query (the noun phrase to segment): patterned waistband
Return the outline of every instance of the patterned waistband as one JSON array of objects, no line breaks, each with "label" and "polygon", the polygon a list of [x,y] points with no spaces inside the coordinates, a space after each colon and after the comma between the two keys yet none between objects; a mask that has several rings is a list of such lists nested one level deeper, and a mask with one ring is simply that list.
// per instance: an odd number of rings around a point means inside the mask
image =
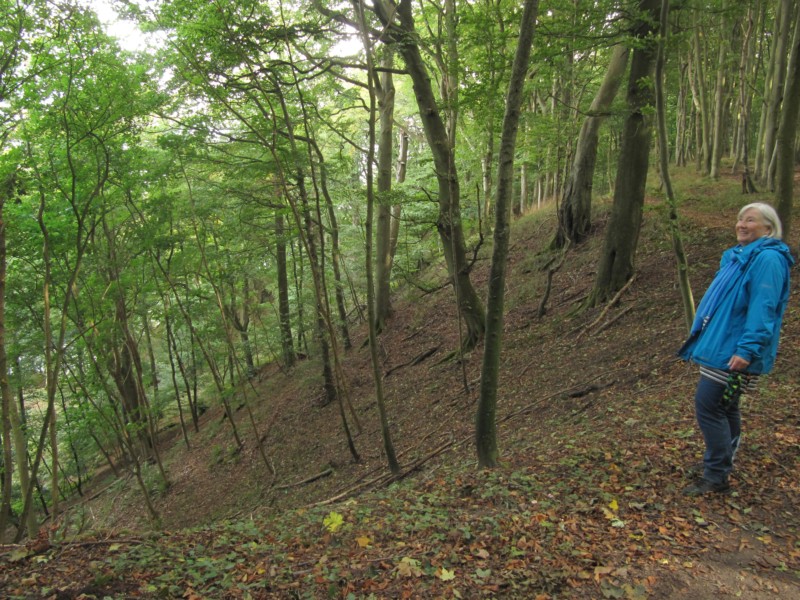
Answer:
[{"label": "patterned waistband", "polygon": [[[700,372],[701,376],[721,384],[727,385],[727,380],[730,372],[705,366],[700,366]],[[752,392],[756,390],[758,385],[759,375],[743,373],[742,376],[742,392]]]}]

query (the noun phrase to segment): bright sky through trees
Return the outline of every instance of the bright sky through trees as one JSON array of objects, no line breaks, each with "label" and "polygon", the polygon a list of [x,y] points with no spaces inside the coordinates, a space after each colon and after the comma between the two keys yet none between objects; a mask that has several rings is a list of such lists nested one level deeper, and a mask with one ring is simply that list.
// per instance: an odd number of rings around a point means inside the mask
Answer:
[{"label": "bright sky through trees", "polygon": [[160,44],[163,38],[163,33],[143,33],[137,23],[133,21],[120,18],[118,13],[113,6],[113,0],[86,0],[87,5],[93,9],[109,35],[117,39],[121,49],[129,51],[144,51]]}]

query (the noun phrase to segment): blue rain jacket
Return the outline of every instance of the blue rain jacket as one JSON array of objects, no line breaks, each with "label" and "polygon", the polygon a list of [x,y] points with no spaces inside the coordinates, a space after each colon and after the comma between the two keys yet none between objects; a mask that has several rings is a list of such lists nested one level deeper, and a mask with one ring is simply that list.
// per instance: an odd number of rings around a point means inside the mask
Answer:
[{"label": "blue rain jacket", "polygon": [[725,285],[716,298],[704,327],[693,327],[693,332],[678,353],[683,358],[697,364],[728,371],[728,361],[735,354],[751,362],[745,372],[756,374],[768,374],[773,367],[777,351],[782,318],[789,298],[789,271],[794,262],[787,245],[779,240],[765,237],[744,246],[735,246],[725,251],[721,257],[719,276],[733,260],[741,267],[734,276],[728,277]]}]

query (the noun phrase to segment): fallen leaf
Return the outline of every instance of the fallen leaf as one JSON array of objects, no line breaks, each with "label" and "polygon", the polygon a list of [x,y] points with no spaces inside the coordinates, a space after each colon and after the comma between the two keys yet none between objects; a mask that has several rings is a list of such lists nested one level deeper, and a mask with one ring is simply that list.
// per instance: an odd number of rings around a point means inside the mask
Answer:
[{"label": "fallen leaf", "polygon": [[422,571],[418,560],[408,557],[403,557],[396,568],[399,575],[405,577],[418,577],[422,575]]}]

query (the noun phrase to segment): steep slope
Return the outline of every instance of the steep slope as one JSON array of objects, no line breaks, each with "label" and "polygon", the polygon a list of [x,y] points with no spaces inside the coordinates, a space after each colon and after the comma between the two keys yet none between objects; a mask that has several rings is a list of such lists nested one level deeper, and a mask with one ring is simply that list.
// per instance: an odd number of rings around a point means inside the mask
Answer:
[{"label": "steep slope", "polygon": [[[554,277],[545,316],[537,316],[549,269],[558,259],[543,253],[555,226],[552,206],[526,215],[515,224],[511,250],[498,421],[503,465],[491,473],[476,472],[472,433],[481,357],[479,349],[458,361],[449,356],[459,337],[451,289],[438,266],[424,274],[428,290],[408,285],[395,297],[395,315],[380,339],[388,407],[404,480],[389,487],[382,447],[363,327],[354,329],[357,347],[344,357],[349,397],[362,429],[355,439],[361,462],[353,462],[342,429],[338,405],[318,406],[321,391],[317,366],[308,360],[287,373],[268,365],[245,395],[258,420],[253,433],[242,410],[236,414],[248,442],[239,454],[219,409],[206,413],[202,430],[190,436],[190,452],[175,433],[165,439],[164,455],[172,484],[155,498],[166,531],[203,526],[201,531],[179,531],[158,542],[162,563],[192,547],[215,548],[221,537],[241,555],[247,539],[260,545],[234,566],[246,581],[263,581],[251,597],[368,597],[536,597],[644,597],[667,598],[731,597],[744,590],[747,597],[800,597],[797,575],[800,569],[797,408],[800,401],[800,309],[795,298],[800,280],[796,276],[776,371],[745,405],[745,447],[740,455],[731,496],[692,500],[680,496],[686,467],[699,459],[703,445],[694,425],[692,399],[696,370],[674,358],[685,330],[665,212],[659,200],[647,202],[635,279],[612,305],[580,311],[581,302],[591,287],[605,219],[601,208],[592,240],[571,251]],[[682,222],[696,300],[710,281],[722,250],[734,242],[732,229],[739,206],[759,198],[738,196],[738,182],[683,188]],[[73,514],[91,514],[104,536],[116,540],[150,529],[133,485],[98,483],[103,492],[71,509]],[[476,287],[485,288],[488,250],[483,249],[473,271]],[[199,591],[200,597],[245,597],[242,586],[230,586],[222,592]],[[266,468],[254,443],[255,434],[265,439],[274,475]],[[181,593],[200,586],[187,575],[174,576]],[[105,572],[128,595],[143,596],[138,583],[126,586]],[[148,565],[141,577],[169,578]]]}]

